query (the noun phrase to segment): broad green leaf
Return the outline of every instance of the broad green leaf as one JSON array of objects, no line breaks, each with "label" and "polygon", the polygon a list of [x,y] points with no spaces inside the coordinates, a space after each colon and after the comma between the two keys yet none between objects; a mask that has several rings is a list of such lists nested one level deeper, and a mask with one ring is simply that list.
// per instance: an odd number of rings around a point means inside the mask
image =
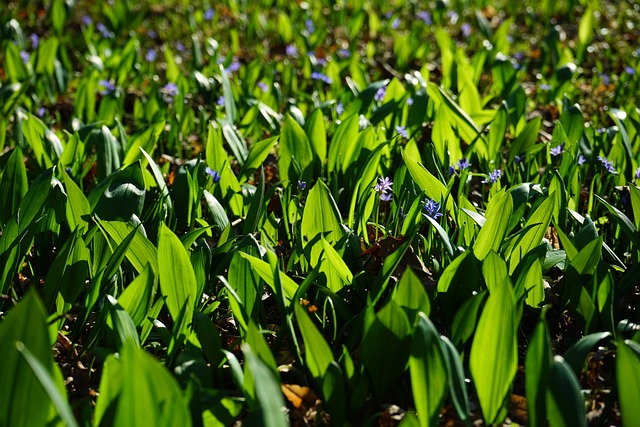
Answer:
[{"label": "broad green leaf", "polygon": [[[444,184],[441,182],[414,159],[407,155],[403,149],[402,156],[409,172],[411,176],[420,189],[424,192],[426,196],[440,203],[444,200],[448,192],[448,191]],[[446,205],[446,210],[449,211],[453,209],[454,204],[452,198],[447,198]]]},{"label": "broad green leaf", "polygon": [[116,336],[116,340],[119,348],[126,344],[134,345],[140,348],[140,341],[136,330],[136,326],[130,316],[114,297],[107,295],[106,298],[109,305],[109,314],[110,322],[113,327]]},{"label": "broad green leaf", "polygon": [[320,179],[309,192],[302,217],[301,228],[301,232],[303,245],[313,245],[310,249],[310,257],[309,261],[312,265],[316,265],[323,249],[322,245],[317,236],[320,235],[330,243],[335,244],[343,237],[344,233],[341,223],[341,218],[335,202],[328,188]]},{"label": "broad green leaf", "polygon": [[[52,374],[57,368],[54,364],[51,349],[52,341],[48,331],[45,308],[36,293],[32,291],[27,293],[23,300],[10,310],[0,324],[0,351],[2,355],[2,364],[0,364],[0,395],[5,397],[0,400],[0,424],[8,426],[25,426],[46,425],[48,420],[52,402],[37,376],[17,348],[17,343],[29,349],[31,355],[42,365],[43,369]],[[58,372],[57,388],[60,393],[64,393],[65,389]]]},{"label": "broad green leaf", "polygon": [[610,332],[600,332],[596,333],[590,334],[581,338],[569,348],[563,356],[566,363],[573,371],[577,375],[579,376],[587,356],[595,344],[604,339],[612,335]]},{"label": "broad green leaf", "polygon": [[[353,279],[353,275],[339,253],[334,248],[328,241],[321,237],[321,244],[323,252],[319,260],[320,264],[320,272],[325,274],[327,281],[327,286],[333,293],[337,292],[343,287],[352,283]],[[312,264],[312,268],[317,265]]]},{"label": "broad green leaf", "polygon": [[525,358],[525,385],[527,400],[527,406],[529,417],[529,422],[532,427],[543,427],[547,426],[547,420],[546,393],[552,361],[552,351],[551,340],[546,320],[542,317],[535,329],[531,340],[529,344]]},{"label": "broad green leaf", "polygon": [[540,244],[548,228],[554,208],[554,197],[551,195],[545,199],[531,215],[525,224],[526,232],[519,237],[515,246],[509,255],[509,273],[512,274],[520,262],[529,252]]},{"label": "broad green leaf", "polygon": [[129,138],[127,150],[124,158],[122,162],[122,166],[125,167],[132,164],[139,159],[140,159],[143,151],[152,155],[162,132],[164,131],[166,123],[164,120],[146,127],[145,126],[144,130],[134,135]]},{"label": "broad green leaf", "polygon": [[332,138],[329,146],[327,162],[327,171],[331,174],[336,170],[340,170],[344,173],[350,165],[345,162],[346,154],[356,142],[359,131],[359,118],[358,114],[353,114],[340,123],[335,132]]},{"label": "broad green leaf", "polygon": [[[275,291],[276,291],[273,271],[270,264],[256,257],[240,252],[238,253],[250,262],[251,266],[270,287]],[[284,297],[290,301],[295,296],[299,286],[288,276],[281,271],[279,274],[284,291]]]},{"label": "broad green leaf", "polygon": [[465,373],[457,349],[446,336],[442,335],[440,337],[442,344],[442,348],[448,376],[449,394],[459,417],[462,421],[466,421],[469,417],[470,411],[470,404],[467,389]]},{"label": "broad green leaf", "polygon": [[141,326],[153,302],[153,298],[155,291],[156,279],[150,265],[146,265],[142,271],[125,289],[118,299],[119,304],[128,312],[136,327]]},{"label": "broad green leaf", "polygon": [[305,364],[314,379],[320,384],[330,365],[334,360],[333,354],[327,342],[323,336],[318,330],[305,311],[301,304],[295,302],[294,307],[295,316],[306,348],[305,355]]},{"label": "broad green leaf", "polygon": [[257,410],[259,411],[263,425],[273,427],[285,427],[289,425],[285,416],[283,409],[285,405],[280,388],[280,381],[275,375],[256,355],[249,345],[245,344],[242,348],[246,361],[246,365],[254,380],[255,384],[260,385],[256,387],[256,398],[259,405]]},{"label": "broad green leaf", "polygon": [[511,283],[507,282],[492,289],[485,305],[477,327],[470,354],[470,367],[485,421],[489,423],[499,423],[506,414],[502,409],[509,394],[518,365],[517,344],[516,304]]},{"label": "broad green leaf", "polygon": [[485,258],[483,262],[482,269],[483,275],[485,279],[487,287],[490,293],[494,292],[496,289],[507,286],[511,286],[511,285],[505,261],[498,255],[495,252],[491,251]]},{"label": "broad green leaf", "polygon": [[172,425],[191,426],[191,414],[176,379],[154,358],[143,350],[127,342],[123,347],[120,353],[121,373],[122,378],[121,389],[116,405],[113,425]]},{"label": "broad green leaf", "polygon": [[528,305],[537,309],[545,299],[544,282],[541,262],[536,258],[531,265],[528,271],[520,273],[524,276],[523,286],[526,293],[525,303]]},{"label": "broad green leaf", "polygon": [[107,425],[113,425],[113,417],[118,398],[120,394],[123,380],[120,360],[114,355],[109,355],[104,362],[102,369],[100,385],[100,393],[96,403],[94,414],[94,422],[96,426]]},{"label": "broad green leaf", "polygon": [[518,135],[511,145],[509,152],[509,162],[513,162],[516,155],[520,155],[525,153],[531,149],[535,144],[541,123],[541,117],[536,117],[528,123],[522,131]]},{"label": "broad green leaf", "polygon": [[[141,231],[137,231],[127,251],[126,256],[138,273],[141,273],[148,264],[155,274],[159,272],[159,261],[156,247],[153,245]],[[119,221],[99,221],[99,225],[105,231],[105,236],[113,239],[116,244],[120,245],[135,228],[132,224]]]},{"label": "broad green leaf", "polygon": [[98,184],[89,195],[88,200],[94,213],[101,219],[110,221],[117,220],[129,221],[134,214],[140,218],[145,200],[146,190],[143,171],[139,162],[136,162],[123,169],[114,172]]},{"label": "broad green leaf", "polygon": [[[394,301],[389,301],[377,314],[372,314],[370,323],[365,326],[361,347],[361,354],[363,363],[373,384],[376,395],[381,399],[387,395],[404,371],[410,355],[411,329],[406,314]],[[368,310],[372,310],[369,306]]]},{"label": "broad green leaf", "polygon": [[407,268],[403,273],[401,278],[394,290],[392,299],[401,307],[404,309],[407,315],[410,325],[414,325],[418,317],[419,312],[423,312],[427,317],[430,313],[431,303],[423,285],[411,268]]},{"label": "broad green leaf", "polygon": [[494,195],[490,201],[485,214],[486,221],[479,233],[476,241],[473,247],[473,251],[478,260],[483,260],[492,250],[498,252],[506,233],[513,206],[513,202],[510,194],[504,190]]},{"label": "broad green leaf", "polygon": [[30,352],[21,341],[17,341],[15,346],[25,359],[33,372],[40,382],[43,388],[46,392],[49,398],[55,407],[66,426],[73,427],[78,426],[75,418],[67,400],[66,393],[58,388],[58,385],[52,375],[42,362]]},{"label": "broad green leaf", "polygon": [[[279,168],[280,178],[284,185],[290,185],[297,180],[301,180],[306,181],[307,169],[313,160],[313,153],[308,139],[304,131],[300,126],[290,115],[286,115],[282,128],[280,139],[278,164]],[[300,169],[296,170],[295,164]]]},{"label": "broad green leaf", "polygon": [[50,76],[52,76],[54,72],[57,51],[58,49],[59,41],[57,37],[49,37],[41,42],[38,48],[38,53],[35,71],[39,74],[45,73]]},{"label": "broad green leaf", "polygon": [[158,258],[160,289],[166,298],[166,304],[173,319],[177,319],[184,304],[186,304],[185,318],[189,324],[193,316],[197,287],[195,274],[189,258],[188,253],[178,238],[166,225],[162,224],[160,228],[158,251]]},{"label": "broad green leaf", "polygon": [[564,360],[561,356],[555,356],[551,365],[546,396],[547,410],[549,425],[556,426],[564,426],[587,427],[587,422],[585,404],[578,380],[568,364]]},{"label": "broad green leaf", "polygon": [[634,425],[640,418],[640,405],[637,404],[640,400],[640,359],[638,355],[630,346],[633,342],[627,341],[618,343],[616,359],[616,377],[619,396],[621,413],[623,425]]},{"label": "broad green leaf", "polygon": [[278,140],[278,137],[271,137],[253,144],[245,162],[242,167],[239,177],[239,181],[243,182],[257,169],[262,165]]},{"label": "broad green leaf", "polygon": [[447,368],[438,332],[425,313],[419,313],[416,327],[413,334],[411,355],[409,361],[413,397],[421,426],[437,425],[441,408],[448,389],[448,381]]},{"label": "broad green leaf", "polygon": [[257,258],[260,253],[257,241],[251,237],[246,246],[242,247],[234,253],[229,266],[228,273],[228,278],[229,284],[233,287],[246,311],[247,315],[251,317],[262,293],[263,282],[262,282],[259,274],[248,259],[242,256],[242,253],[250,255]]},{"label": "broad green leaf", "polygon": [[206,190],[204,190],[203,193],[205,201],[210,213],[211,217],[212,225],[220,231],[224,230],[227,226],[229,224],[229,220],[223,206],[220,203],[213,195]]},{"label": "broad green leaf", "polygon": [[2,194],[3,202],[0,207],[0,224],[3,225],[8,223],[11,217],[17,210],[21,201],[29,189],[27,177],[22,151],[17,147],[11,151],[0,177],[0,194]]},{"label": "broad green leaf", "polygon": [[71,231],[74,231],[78,226],[84,232],[88,227],[88,222],[87,220],[91,212],[90,204],[82,191],[66,172],[62,174],[67,195],[66,212],[66,217]]},{"label": "broad green leaf", "polygon": [[327,144],[324,115],[322,111],[319,107],[311,114],[306,123],[306,130],[307,136],[314,154],[314,158],[319,164],[323,165],[327,160]]}]

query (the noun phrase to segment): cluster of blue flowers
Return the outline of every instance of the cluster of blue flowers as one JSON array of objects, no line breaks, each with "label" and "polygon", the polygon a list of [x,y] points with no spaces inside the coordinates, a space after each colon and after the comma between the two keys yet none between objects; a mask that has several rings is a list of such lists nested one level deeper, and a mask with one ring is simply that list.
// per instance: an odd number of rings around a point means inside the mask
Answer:
[{"label": "cluster of blue flowers", "polygon": [[609,160],[602,156],[597,156],[597,160],[601,162],[603,168],[609,172],[611,174],[617,174],[617,172],[614,166],[612,161]]},{"label": "cluster of blue flowers", "polygon": [[392,191],[393,181],[388,177],[379,177],[378,182],[374,187],[375,191],[380,194],[380,200],[386,202],[391,200],[393,195]]},{"label": "cluster of blue flowers", "polygon": [[322,81],[327,84],[331,84],[332,83],[332,79],[323,73],[315,71],[313,73],[312,71],[311,78],[314,80],[318,80]]},{"label": "cluster of blue flowers", "polygon": [[425,212],[423,214],[435,220],[436,220],[444,215],[440,212],[441,204],[431,199],[425,199],[423,209]]}]

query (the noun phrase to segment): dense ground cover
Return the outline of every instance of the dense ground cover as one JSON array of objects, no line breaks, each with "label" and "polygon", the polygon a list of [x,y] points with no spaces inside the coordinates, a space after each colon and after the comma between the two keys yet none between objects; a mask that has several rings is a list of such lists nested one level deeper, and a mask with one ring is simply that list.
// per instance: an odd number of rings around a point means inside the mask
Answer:
[{"label": "dense ground cover", "polygon": [[0,233],[0,425],[335,425],[468,425],[475,422],[541,425],[633,425],[640,421],[640,230],[639,8],[634,2],[578,1],[563,2],[399,1],[238,2],[88,2],[55,0],[48,2],[9,2],[0,6]]}]

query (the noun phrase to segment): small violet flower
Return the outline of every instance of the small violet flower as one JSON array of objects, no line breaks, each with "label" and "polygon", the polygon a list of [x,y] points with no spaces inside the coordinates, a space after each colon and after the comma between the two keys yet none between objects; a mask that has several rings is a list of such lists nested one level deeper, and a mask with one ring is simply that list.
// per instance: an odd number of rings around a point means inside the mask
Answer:
[{"label": "small violet flower", "polygon": [[267,84],[261,81],[257,83],[257,87],[261,89],[264,92],[268,92],[269,88]]},{"label": "small violet flower", "polygon": [[549,91],[551,90],[551,86],[548,84],[541,84],[540,86],[540,90],[545,91]]},{"label": "small violet flower", "polygon": [[338,55],[341,57],[346,59],[351,57],[351,52],[347,49],[341,49],[338,51]]},{"label": "small violet flower", "polygon": [[408,134],[405,126],[396,126],[395,131],[401,136],[406,139],[408,139]]},{"label": "small violet flower", "polygon": [[114,36],[113,35],[106,26],[102,23],[98,23],[96,27],[96,28],[103,38],[111,38]]},{"label": "small violet flower", "polygon": [[602,163],[602,167],[607,170],[610,174],[617,174],[617,171],[616,171],[612,161],[609,160],[604,157],[600,156],[597,156],[597,159]]},{"label": "small violet flower", "polygon": [[160,91],[165,95],[165,98],[168,103],[172,103],[173,99],[179,92],[177,85],[171,82],[162,87]]},{"label": "small violet flower", "polygon": [[431,199],[425,199],[423,209],[426,212],[423,214],[435,220],[444,215],[440,212],[441,204]]},{"label": "small violet flower", "polygon": [[489,177],[481,182],[486,183],[494,183],[498,182],[501,176],[501,170],[497,169],[495,169],[487,176]]},{"label": "small violet flower", "polygon": [[111,81],[107,80],[99,80],[98,85],[103,87],[104,89],[99,91],[100,94],[104,96],[110,94],[114,92],[116,88],[114,84]]},{"label": "small violet flower", "polygon": [[319,80],[324,82],[328,84],[330,84],[332,83],[332,79],[323,73],[314,71],[313,73],[312,71],[311,78],[314,80]]},{"label": "small violet flower", "polygon": [[24,51],[20,51],[20,56],[23,61],[25,64],[29,62],[30,58],[30,54],[27,52],[23,50]]},{"label": "small violet flower", "polygon": [[218,106],[222,106],[221,107],[225,105],[225,101],[224,96],[220,96],[216,102]]},{"label": "small violet flower", "polygon": [[83,26],[87,27],[92,24],[92,20],[91,19],[88,15],[84,15],[81,20]]},{"label": "small violet flower", "polygon": [[340,101],[336,106],[336,113],[337,115],[341,115],[344,111],[344,108],[342,103]]},{"label": "small violet flower", "polygon": [[391,27],[393,28],[391,29],[397,30],[399,27],[401,22],[399,18],[396,17],[392,22]]},{"label": "small violet flower", "polygon": [[295,45],[293,44],[289,44],[286,48],[286,50],[285,51],[287,56],[296,57],[298,53],[298,51]]},{"label": "small violet flower", "polygon": [[585,159],[584,155],[580,154],[578,158],[578,164],[579,166],[583,165],[586,161],[586,157]]},{"label": "small violet flower", "polygon": [[157,55],[154,49],[150,49],[146,52],[145,56],[145,60],[148,62],[152,62],[156,60],[157,56]]},{"label": "small violet flower", "polygon": [[40,118],[42,118],[46,112],[46,109],[43,107],[39,107],[37,111],[37,116]]},{"label": "small violet flower", "polygon": [[634,179],[636,180],[640,179],[640,167],[638,167],[635,171],[634,175]]},{"label": "small violet flower", "polygon": [[299,191],[304,191],[306,188],[306,183],[307,182],[298,180],[297,182],[298,188],[301,190]]},{"label": "small violet flower", "polygon": [[516,155],[514,158],[514,160],[516,164],[520,164],[522,162],[523,158],[522,156]]},{"label": "small violet flower", "polygon": [[177,51],[182,53],[183,52],[186,50],[184,44],[182,42],[178,41],[176,44],[176,49]]},{"label": "small violet flower", "polygon": [[206,21],[210,21],[213,19],[214,15],[214,11],[212,8],[208,8],[205,12],[204,14],[204,18]]},{"label": "small violet flower", "polygon": [[305,27],[306,31],[310,34],[312,34],[315,30],[314,24],[312,19],[308,18],[305,22]]},{"label": "small violet flower", "polygon": [[432,25],[432,21],[431,14],[427,11],[421,11],[417,13],[417,17],[420,19],[428,26]]},{"label": "small violet flower", "polygon": [[409,97],[408,99],[407,97],[406,104],[409,106],[413,105],[414,101],[413,98]]},{"label": "small violet flower", "polygon": [[214,170],[207,166],[205,169],[205,172],[210,176],[211,176],[214,183],[218,183],[220,181],[221,177],[219,173],[215,170]]},{"label": "small violet flower", "polygon": [[626,66],[625,68],[625,72],[630,75],[633,76],[635,74],[635,70],[634,68],[630,66]]},{"label": "small violet flower", "polygon": [[563,151],[563,144],[559,145],[550,149],[550,154],[554,157],[556,157],[560,155]]},{"label": "small violet flower", "polygon": [[469,38],[471,34],[471,29],[472,31],[471,25],[467,23],[463,23],[461,27],[461,31],[464,38]]},{"label": "small violet flower", "polygon": [[390,201],[392,197],[392,189],[393,183],[389,177],[379,177],[378,182],[374,187],[374,190],[380,194],[380,200],[385,201]]},{"label": "small violet flower", "polygon": [[226,72],[230,74],[232,74],[240,69],[241,65],[236,56],[232,60],[231,64],[226,68]]},{"label": "small violet flower", "polygon": [[380,102],[381,102],[384,100],[386,93],[386,87],[382,86],[384,87],[380,87],[376,92],[374,96],[374,100]]},{"label": "small violet flower", "polygon": [[470,167],[471,165],[467,158],[463,158],[459,160],[458,160],[457,164],[459,171],[465,170],[466,169]]},{"label": "small violet flower", "polygon": [[33,49],[37,49],[37,48],[39,45],[39,37],[37,34],[33,33],[30,36],[31,44]]}]

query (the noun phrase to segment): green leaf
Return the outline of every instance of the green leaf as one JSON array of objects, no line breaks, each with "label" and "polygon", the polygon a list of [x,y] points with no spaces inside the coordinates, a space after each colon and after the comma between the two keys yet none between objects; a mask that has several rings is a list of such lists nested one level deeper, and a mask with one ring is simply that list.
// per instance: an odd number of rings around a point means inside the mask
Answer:
[{"label": "green leaf", "polygon": [[501,410],[507,398],[516,373],[518,363],[517,344],[516,304],[511,283],[507,280],[492,289],[485,305],[477,327],[470,354],[470,367],[478,395],[479,401],[486,423],[499,423],[506,414]]},{"label": "green leaf", "polygon": [[539,259],[535,259],[528,270],[528,271],[520,273],[524,275],[523,286],[523,291],[526,292],[526,298],[525,300],[526,304],[537,309],[545,299],[544,282],[542,268],[542,266]]},{"label": "green leaf", "polygon": [[249,178],[252,173],[262,165],[278,140],[277,136],[255,143],[252,147],[245,162],[242,166],[239,177],[239,181],[242,182]]},{"label": "green leaf", "polygon": [[[321,237],[321,244],[323,252],[319,260],[320,264],[320,272],[325,274],[327,281],[327,286],[332,292],[336,293],[346,285],[350,285],[353,280],[353,275],[339,253],[334,248],[328,241]],[[317,265],[311,264],[313,268]]]},{"label": "green leaf", "polygon": [[45,73],[49,76],[53,76],[57,52],[59,43],[58,38],[54,37],[49,37],[41,42],[38,48],[38,52],[36,66],[36,73],[41,74]]},{"label": "green leaf", "polygon": [[[44,306],[35,292],[31,290],[16,306],[11,309],[0,324],[0,351],[2,355],[2,362],[0,366],[0,395],[5,397],[0,400],[0,425],[11,426],[46,426],[51,408],[51,401],[47,392],[34,372],[15,345],[21,342],[23,347],[27,347],[33,357],[40,363],[44,370],[52,374],[57,368],[54,364],[51,350],[52,340],[49,334]],[[64,393],[65,388],[59,373],[57,386],[60,393]]]},{"label": "green leaf", "polygon": [[587,356],[595,344],[607,337],[611,336],[611,332],[600,332],[596,333],[590,334],[581,338],[568,349],[564,355],[564,359],[567,365],[572,368],[573,372],[577,375],[579,375],[585,362]]},{"label": "green leaf", "polygon": [[443,354],[438,332],[425,313],[420,312],[418,316],[417,325],[413,333],[413,342],[409,362],[412,390],[420,425],[424,427],[437,424],[441,408],[448,388],[448,378],[445,359]]},{"label": "green leaf", "polygon": [[283,410],[285,405],[280,387],[280,381],[270,369],[258,358],[249,345],[243,344],[242,349],[245,356],[247,369],[253,377],[256,388],[256,398],[259,404],[258,409],[263,425],[273,427],[287,427],[288,423]]},{"label": "green leaf", "polygon": [[[429,198],[441,203],[445,198],[448,193],[448,191],[444,184],[440,181],[415,160],[411,158],[403,149],[402,154],[403,159],[412,178],[418,186],[425,194]],[[448,211],[453,209],[454,204],[452,198],[448,198],[446,204],[446,210]]]},{"label": "green leaf", "polygon": [[129,315],[121,305],[119,305],[117,300],[110,295],[106,295],[109,311],[109,316],[115,332],[118,345],[119,348],[126,344],[134,345],[140,348],[140,341],[136,330],[136,326]]},{"label": "green leaf", "polygon": [[16,345],[17,350],[21,353],[46,392],[49,398],[57,410],[61,418],[65,425],[71,427],[78,426],[72,411],[67,401],[66,393],[58,388],[58,385],[52,375],[40,360],[32,354],[22,342],[18,341]]},{"label": "green leaf", "polygon": [[327,161],[327,143],[324,116],[322,110],[319,108],[313,111],[306,124],[306,131],[309,142],[313,152],[315,161],[319,164],[322,164]]},{"label": "green leaf", "polygon": [[[158,273],[159,269],[159,265],[158,252],[156,248],[139,229],[130,243],[126,256],[138,273],[142,273],[146,266],[149,265],[154,273]],[[136,227],[128,223],[117,221],[99,221],[99,225],[104,232],[105,236],[111,238],[119,246]]]},{"label": "green leaf", "polygon": [[163,294],[166,298],[166,304],[173,319],[177,319],[184,304],[186,304],[185,317],[190,324],[193,314],[197,289],[196,279],[194,271],[190,261],[188,253],[178,238],[166,225],[162,224],[160,228],[158,251],[158,259],[160,288]]},{"label": "green leaf", "polygon": [[330,174],[339,169],[344,173],[349,168],[349,163],[345,161],[347,153],[356,142],[359,131],[359,114],[353,114],[339,124],[333,136],[328,150],[327,167],[327,172]]},{"label": "green leaf", "polygon": [[118,299],[119,304],[128,312],[133,322],[136,327],[142,326],[146,316],[153,302],[153,298],[155,291],[155,287],[156,279],[154,274],[150,265],[146,265],[142,271],[124,290]]},{"label": "green leaf", "polygon": [[139,162],[137,162],[117,171],[110,175],[93,189],[88,198],[93,213],[97,215],[100,219],[109,221],[118,220],[129,221],[133,214],[140,217],[143,208],[146,192],[143,171]]},{"label": "green leaf", "polygon": [[22,152],[19,147],[15,147],[9,156],[0,176],[0,192],[3,196],[3,202],[0,208],[0,224],[3,226],[8,223],[11,217],[17,210],[21,201],[29,189],[26,171]]},{"label": "green leaf", "polygon": [[305,353],[305,364],[312,376],[319,384],[329,368],[329,365],[334,361],[334,357],[330,347],[325,339],[305,312],[304,308],[298,303],[294,303],[294,310],[299,329],[303,339],[306,350]]},{"label": "green leaf", "polygon": [[343,237],[344,233],[341,223],[341,218],[336,204],[327,187],[322,181],[318,181],[309,192],[302,217],[301,228],[301,232],[303,245],[311,245],[309,262],[313,265],[317,264],[323,248],[317,236],[320,235],[330,243],[335,244]]},{"label": "green leaf", "polygon": [[527,406],[529,417],[529,422],[532,427],[543,427],[547,426],[547,419],[546,392],[552,361],[552,349],[550,336],[547,323],[542,316],[535,329],[531,340],[528,347],[525,359],[525,385],[527,400]]},{"label": "green leaf", "polygon": [[248,259],[242,256],[242,253],[250,255],[257,258],[260,253],[258,243],[251,235],[246,238],[248,244],[237,251],[232,256],[228,271],[228,282],[236,292],[249,317],[251,317],[262,293],[263,284],[259,274]]},{"label": "green leaf", "polygon": [[447,369],[449,389],[450,395],[457,413],[459,417],[462,421],[466,421],[469,417],[470,411],[470,405],[467,391],[466,378],[458,352],[455,347],[448,338],[443,335],[439,338],[442,340],[442,347]]},{"label": "green leaf", "polygon": [[[127,342],[123,347],[120,353],[122,383],[115,410],[113,425],[179,425],[188,427],[192,425],[190,412],[176,379],[158,361],[141,349]],[[103,376],[101,381],[109,381]]]},{"label": "green leaf", "polygon": [[531,149],[535,144],[541,123],[541,117],[536,117],[528,123],[522,131],[518,135],[511,145],[509,152],[509,161],[510,163],[514,161],[516,155],[520,155],[525,153]]},{"label": "green leaf", "polygon": [[[313,158],[313,153],[308,139],[304,131],[296,121],[287,113],[283,124],[280,139],[278,166],[281,180],[285,186],[290,185],[298,180],[307,181],[307,176],[306,169],[312,164]],[[296,170],[295,165],[299,166],[299,170]]]},{"label": "green leaf", "polygon": [[512,274],[520,262],[531,250],[540,245],[549,225],[554,208],[554,195],[549,195],[530,216],[525,225],[526,232],[520,235],[516,244],[509,255],[509,273]]},{"label": "green leaf", "polygon": [[62,174],[67,195],[66,212],[66,217],[71,231],[74,231],[78,226],[82,232],[86,231],[88,227],[88,218],[91,212],[90,204],[82,191],[66,172]]},{"label": "green leaf", "polygon": [[404,309],[409,321],[410,325],[414,325],[418,317],[419,312],[423,312],[427,316],[429,315],[431,306],[429,298],[425,290],[423,285],[411,268],[407,268],[403,273],[401,278],[394,290],[392,299],[401,307]]},{"label": "green leaf", "polygon": [[148,153],[152,155],[154,151],[161,134],[164,130],[166,123],[164,120],[157,123],[152,124],[144,128],[144,130],[130,137],[128,141],[128,145],[126,153],[122,163],[123,167],[129,166],[141,158],[143,152]]},{"label": "green leaf", "polygon": [[[275,280],[273,271],[270,265],[266,262],[256,257],[239,252],[241,256],[250,262],[251,266],[270,287],[276,292]],[[294,296],[295,296],[299,286],[288,276],[284,272],[279,272],[279,276],[284,292],[284,296],[287,300],[291,301]]]},{"label": "green leaf", "polygon": [[587,422],[585,404],[578,380],[568,364],[564,360],[561,356],[555,356],[553,360],[549,374],[548,388],[546,393],[547,411],[550,426],[564,426],[587,427]]},{"label": "green leaf", "polygon": [[[411,329],[407,317],[404,312],[394,301],[390,301],[376,314],[371,313],[370,317],[372,320],[365,327],[361,346],[362,360],[372,382],[377,396],[382,399],[387,395],[404,371],[410,355]],[[367,310],[372,310],[371,306]]]},{"label": "green leaf", "polygon": [[640,359],[637,353],[629,346],[634,343],[628,340],[627,341],[618,343],[616,359],[616,377],[623,425],[634,425],[640,418],[640,405],[637,404],[640,402]]},{"label": "green leaf", "polygon": [[494,195],[490,201],[485,214],[486,221],[479,233],[476,241],[473,247],[473,252],[478,260],[483,260],[492,250],[498,252],[506,233],[513,207],[513,202],[510,194],[503,190]]}]

